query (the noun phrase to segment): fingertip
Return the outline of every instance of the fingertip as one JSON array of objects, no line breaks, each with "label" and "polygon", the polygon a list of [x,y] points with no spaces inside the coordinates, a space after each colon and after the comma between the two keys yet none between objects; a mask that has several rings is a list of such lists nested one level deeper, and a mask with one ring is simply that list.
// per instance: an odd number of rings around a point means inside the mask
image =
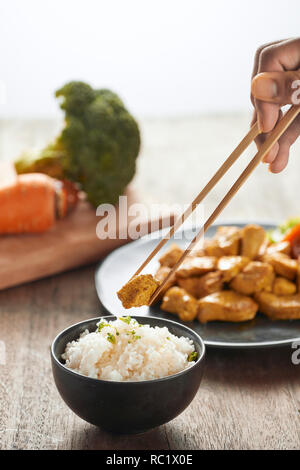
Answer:
[{"label": "fingertip", "polygon": [[272,166],[274,165],[270,164],[269,167],[269,169],[270,173],[274,174],[278,174],[282,171],[283,171],[284,168],[280,169]]},{"label": "fingertip", "polygon": [[277,155],[279,150],[279,145],[277,141],[270,150],[265,156],[263,159],[263,163],[272,163],[275,159]]},{"label": "fingertip", "polygon": [[283,152],[285,153],[280,153],[275,160],[271,163],[269,167],[271,172],[275,174],[282,172],[286,167],[288,163],[289,156],[289,152],[287,151]]}]

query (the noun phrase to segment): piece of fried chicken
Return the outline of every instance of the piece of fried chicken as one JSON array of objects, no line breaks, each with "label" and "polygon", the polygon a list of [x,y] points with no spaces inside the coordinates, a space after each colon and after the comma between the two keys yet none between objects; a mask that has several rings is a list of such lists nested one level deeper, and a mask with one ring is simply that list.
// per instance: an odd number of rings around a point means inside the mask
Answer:
[{"label": "piece of fried chicken", "polygon": [[222,257],[218,259],[218,266],[217,264],[218,269],[222,274],[224,282],[228,282],[232,280],[250,261],[251,260],[247,257],[243,256],[222,256]]},{"label": "piece of fried chicken", "polygon": [[[154,276],[157,281],[161,284],[171,271],[171,268],[167,266],[160,266],[156,272]],[[157,300],[161,300],[161,299],[167,290],[175,284],[175,276],[171,276],[173,277],[168,281],[166,283],[164,287]]]},{"label": "piece of fried chicken", "polygon": [[214,271],[200,276],[185,278],[178,278],[177,281],[179,286],[183,288],[191,295],[196,298],[204,297],[214,292],[222,290],[223,286],[223,277],[221,271]]},{"label": "piece of fried chicken", "polygon": [[245,226],[242,230],[241,239],[241,255],[246,256],[251,259],[256,259],[260,252],[265,250],[267,241],[266,238],[266,232],[260,225],[250,224]]},{"label": "piece of fried chicken", "polygon": [[272,292],[276,295],[292,295],[296,293],[297,292],[297,288],[295,283],[283,277],[276,277],[274,281],[273,286]]},{"label": "piece of fried chicken", "polygon": [[182,321],[192,321],[196,318],[198,311],[198,306],[197,301],[194,297],[190,295],[182,288],[175,286],[169,289],[164,296],[162,304],[161,309],[167,312],[177,314]]},{"label": "piece of fried chicken", "polygon": [[300,319],[300,294],[290,295],[278,296],[272,293],[266,292],[260,292],[255,295],[255,299],[258,303],[259,307],[259,311],[267,316],[273,320],[291,320]]},{"label": "piece of fried chicken", "polygon": [[173,243],[169,249],[159,258],[160,265],[165,267],[172,268],[180,258],[182,256],[183,252],[183,251],[177,244]]},{"label": "piece of fried chicken", "polygon": [[294,280],[297,274],[298,270],[298,264],[296,260],[289,257],[289,256],[279,252],[275,253],[263,255],[263,261],[272,265],[277,275],[284,277],[290,280]]},{"label": "piece of fried chicken", "polygon": [[230,283],[230,288],[242,294],[247,295],[252,295],[253,293],[263,291],[261,290],[271,291],[275,275],[273,267],[270,264],[257,261],[251,261],[242,271],[237,274]]},{"label": "piece of fried chicken", "polygon": [[235,256],[239,254],[239,247],[241,235],[241,231],[238,227],[228,226],[220,226],[212,239],[206,239],[204,245],[205,251],[208,256],[213,256],[217,257],[226,256]]},{"label": "piece of fried chicken", "polygon": [[198,319],[200,323],[204,323],[212,321],[241,322],[251,320],[255,317],[258,309],[258,305],[253,299],[249,297],[230,290],[217,292],[198,300]]},{"label": "piece of fried chicken", "polygon": [[217,262],[217,258],[212,256],[204,256],[202,257],[187,257],[182,264],[178,269],[176,273],[176,278],[189,278],[195,276],[200,276],[216,269]]}]

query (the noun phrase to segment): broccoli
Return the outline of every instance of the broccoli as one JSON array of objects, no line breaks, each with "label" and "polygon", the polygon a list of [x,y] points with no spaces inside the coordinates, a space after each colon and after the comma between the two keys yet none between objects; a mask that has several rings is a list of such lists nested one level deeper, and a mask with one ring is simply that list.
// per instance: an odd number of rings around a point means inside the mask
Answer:
[{"label": "broccoli", "polygon": [[136,160],[140,146],[140,133],[137,123],[127,110],[118,96],[108,89],[94,89],[84,82],[73,81],[68,83],[56,92],[56,97],[62,98],[61,107],[65,113],[65,127],[55,141],[37,154],[24,153],[15,163],[16,173],[41,172],[60,179],[69,179],[79,183],[87,195],[88,200],[95,206],[104,203],[115,203],[135,174]]}]

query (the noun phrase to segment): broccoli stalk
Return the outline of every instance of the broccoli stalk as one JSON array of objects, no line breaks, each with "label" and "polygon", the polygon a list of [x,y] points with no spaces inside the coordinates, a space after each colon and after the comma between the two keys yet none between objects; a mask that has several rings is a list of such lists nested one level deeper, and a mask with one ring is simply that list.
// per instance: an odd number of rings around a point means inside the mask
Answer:
[{"label": "broccoli stalk", "polygon": [[55,141],[37,154],[23,153],[15,163],[16,173],[41,172],[60,179],[69,179],[79,183],[87,195],[88,200],[95,206],[104,203],[115,203],[135,174],[136,160],[140,146],[140,133],[137,123],[127,110],[118,96],[109,90],[105,89],[97,90],[82,82],[71,82],[56,91],[56,97],[62,98],[61,107],[65,113],[65,127]]}]

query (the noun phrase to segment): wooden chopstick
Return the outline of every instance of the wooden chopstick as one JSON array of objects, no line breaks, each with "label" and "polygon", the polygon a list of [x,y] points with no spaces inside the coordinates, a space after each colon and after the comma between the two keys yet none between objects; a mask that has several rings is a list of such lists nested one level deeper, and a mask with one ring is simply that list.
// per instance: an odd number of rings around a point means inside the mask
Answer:
[{"label": "wooden chopstick", "polygon": [[278,123],[249,164],[229,190],[225,196],[201,228],[175,265],[174,265],[169,273],[151,297],[150,301],[150,305],[156,300],[163,290],[165,285],[171,278],[187,256],[218,216],[230,201],[264,157],[297,116],[300,111],[300,106],[291,106],[287,112]]},{"label": "wooden chopstick", "polygon": [[215,186],[219,181],[251,143],[259,134],[258,124],[256,122],[246,135],[221,166],[207,184],[191,203],[181,216],[177,218],[170,230],[166,233],[150,254],[133,275],[132,278],[139,274],[174,234],[184,222],[192,213],[201,202]]}]

